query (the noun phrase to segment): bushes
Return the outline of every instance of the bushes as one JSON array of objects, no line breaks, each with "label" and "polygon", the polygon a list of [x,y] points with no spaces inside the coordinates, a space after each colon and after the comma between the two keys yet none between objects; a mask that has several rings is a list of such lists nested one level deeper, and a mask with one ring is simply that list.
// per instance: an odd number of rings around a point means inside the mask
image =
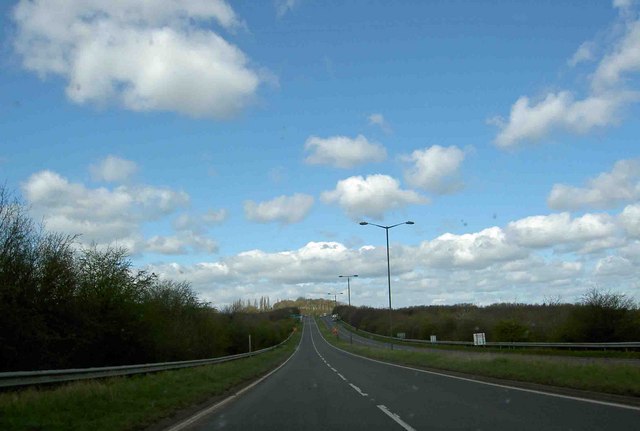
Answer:
[{"label": "bushes", "polygon": [[623,295],[609,292],[601,292],[593,288],[583,296],[579,304],[572,310],[564,326],[563,339],[567,341],[582,341],[586,340],[595,342],[636,341],[640,339],[639,312],[633,301]]},{"label": "bushes", "polygon": [[291,331],[294,321],[288,317],[293,311],[285,310],[275,314],[263,313],[248,314],[237,312],[222,313],[199,299],[188,283],[160,280],[153,274],[134,269],[124,249],[76,248],[73,237],[48,233],[34,224],[21,204],[0,188],[0,371],[47,369],[128,364],[204,358],[248,351],[248,333],[255,337],[254,348],[262,348],[280,341]]},{"label": "bushes", "polygon": [[[405,332],[407,338],[428,339],[430,335],[437,335],[438,340],[471,341],[473,332],[485,332],[488,341],[591,342],[640,341],[640,311],[637,305],[623,295],[591,290],[576,304],[495,304],[483,307],[466,304],[446,306],[421,306],[393,310],[393,325],[394,333]],[[385,309],[375,309],[368,307],[358,307],[338,306],[336,311],[347,322],[360,329],[383,335],[389,335],[389,312]]]}]

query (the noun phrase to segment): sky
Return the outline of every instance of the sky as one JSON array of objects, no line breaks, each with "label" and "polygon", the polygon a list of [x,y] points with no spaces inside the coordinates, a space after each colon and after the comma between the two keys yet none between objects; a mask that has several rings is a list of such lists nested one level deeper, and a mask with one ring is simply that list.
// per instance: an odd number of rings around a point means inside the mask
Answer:
[{"label": "sky", "polygon": [[278,0],[272,1],[176,0],[22,0],[0,2],[0,181],[29,207],[30,214],[52,231],[78,236],[78,247],[127,247],[134,266],[174,280],[188,280],[203,299],[221,307],[237,299],[329,298],[328,292],[347,292],[343,275],[358,274],[351,284],[352,305],[388,306],[385,230],[358,221],[387,225],[413,220],[389,230],[393,306],[469,303],[574,301],[592,287],[640,299],[640,154],[637,140],[640,135],[640,5],[635,0],[593,1],[372,1]]}]

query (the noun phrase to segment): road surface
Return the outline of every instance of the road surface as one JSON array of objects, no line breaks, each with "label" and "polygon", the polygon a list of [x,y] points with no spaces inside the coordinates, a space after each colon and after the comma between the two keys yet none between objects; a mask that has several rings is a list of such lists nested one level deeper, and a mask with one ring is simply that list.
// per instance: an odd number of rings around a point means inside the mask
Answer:
[{"label": "road surface", "polygon": [[337,349],[323,339],[314,321],[306,317],[301,342],[297,351],[286,364],[272,375],[241,396],[190,426],[188,430],[398,430],[605,430],[625,430],[638,429],[640,422],[639,408],[617,406],[487,384],[389,365],[357,357]]}]

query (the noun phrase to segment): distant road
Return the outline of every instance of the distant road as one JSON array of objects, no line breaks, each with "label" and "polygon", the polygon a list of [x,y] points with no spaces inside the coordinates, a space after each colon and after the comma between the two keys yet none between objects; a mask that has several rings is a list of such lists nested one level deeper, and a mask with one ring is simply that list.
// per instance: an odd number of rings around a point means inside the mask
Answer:
[{"label": "distant road", "polygon": [[337,349],[323,339],[314,321],[306,317],[301,344],[296,354],[279,370],[242,396],[220,408],[187,429],[192,430],[394,430],[592,430],[637,430],[640,423],[640,409],[613,405],[521,390],[439,375],[381,363],[357,357]]}]

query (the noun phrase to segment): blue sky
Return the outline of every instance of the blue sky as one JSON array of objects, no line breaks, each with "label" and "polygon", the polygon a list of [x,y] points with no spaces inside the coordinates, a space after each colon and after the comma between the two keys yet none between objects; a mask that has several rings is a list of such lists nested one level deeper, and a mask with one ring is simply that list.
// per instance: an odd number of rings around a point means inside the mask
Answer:
[{"label": "blue sky", "polygon": [[166,2],[62,0],[3,2],[0,83],[0,179],[29,205],[34,218],[43,219],[50,230],[79,235],[79,245],[126,246],[136,265],[166,277],[189,280],[204,298],[222,306],[237,298],[319,296],[344,288],[338,274],[359,273],[352,297],[356,305],[386,305],[384,231],[356,224],[363,219],[382,224],[416,221],[391,230],[394,305],[511,301],[538,302],[553,298],[572,301],[594,285],[640,298],[637,268],[640,261],[640,160],[638,152],[639,119],[640,24],[636,1],[492,2],[462,1],[406,2],[335,2],[303,0],[236,2],[193,0]]}]

